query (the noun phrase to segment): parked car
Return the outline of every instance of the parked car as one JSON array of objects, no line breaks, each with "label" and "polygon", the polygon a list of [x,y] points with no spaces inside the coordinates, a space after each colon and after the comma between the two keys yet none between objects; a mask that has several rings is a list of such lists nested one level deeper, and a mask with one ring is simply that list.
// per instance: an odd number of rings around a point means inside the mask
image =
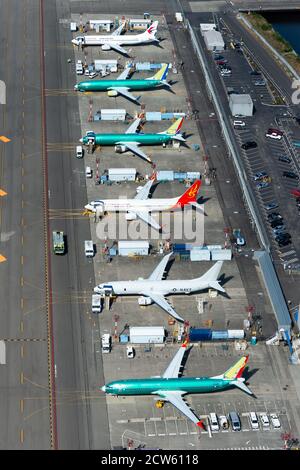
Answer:
[{"label": "parked car", "polygon": [[231,425],[233,431],[241,431],[241,424],[240,419],[238,415],[235,411],[231,411],[228,416],[230,421]]},{"label": "parked car", "polygon": [[91,79],[95,78],[98,74],[97,72],[89,72],[89,78]]},{"label": "parked car", "polygon": [[218,418],[216,414],[217,413],[209,413],[209,420],[212,432],[213,431],[219,431],[219,427]]},{"label": "parked car", "polygon": [[265,135],[266,137],[278,140],[282,139],[282,137],[284,133],[278,129],[270,128],[269,128],[266,133]]},{"label": "parked car", "polygon": [[224,430],[227,430],[229,428],[229,424],[227,419],[225,415],[220,415],[219,418],[220,427]]},{"label": "parked car", "polygon": [[270,415],[271,422],[274,428],[280,428],[281,426],[280,422],[277,415],[278,414],[272,413]]},{"label": "parked car", "polygon": [[133,347],[129,345],[126,348],[126,354],[128,358],[134,358],[135,355],[135,351]]},{"label": "parked car", "polygon": [[284,171],[283,174],[283,176],[288,178],[297,179],[298,181],[299,177],[296,173],[295,173],[291,171]]},{"label": "parked car", "polygon": [[275,228],[279,226],[283,226],[284,223],[282,218],[280,219],[276,219],[270,222],[271,227],[274,228]]},{"label": "parked car", "polygon": [[266,84],[265,80],[261,79],[262,80],[258,80],[254,82],[254,85],[257,86],[262,86],[266,85]]},{"label": "parked car", "polygon": [[254,178],[254,181],[262,180],[260,179],[267,178],[268,176],[268,174],[264,171],[260,171],[262,172],[258,172],[254,175],[253,180]]},{"label": "parked car", "polygon": [[257,416],[255,412],[250,412],[249,414],[250,422],[252,429],[256,430],[259,429],[259,425]]},{"label": "parked car", "polygon": [[270,425],[269,419],[268,418],[267,413],[262,412],[261,414],[260,412],[260,420],[263,427],[264,428],[269,427]]},{"label": "parked car", "polygon": [[213,60],[223,60],[224,58],[222,55],[214,53],[215,54],[213,58],[215,59]]},{"label": "parked car", "polygon": [[270,203],[264,205],[264,208],[268,211],[274,209],[276,209],[278,207],[278,203],[274,201]]},{"label": "parked car", "polygon": [[241,147],[246,150],[253,148],[256,148],[258,146],[256,142],[254,141],[248,141],[241,145]]},{"label": "parked car", "polygon": [[261,182],[256,185],[257,189],[261,190],[262,189],[266,188],[270,186],[270,183],[266,182]]},{"label": "parked car", "polygon": [[234,229],[233,231],[233,235],[236,241],[236,244],[240,246],[244,246],[245,244],[245,239],[242,235],[240,229]]},{"label": "parked car", "polygon": [[268,220],[270,221],[282,219],[281,220],[284,218],[279,214],[281,213],[275,212],[272,213],[267,215]]},{"label": "parked car", "polygon": [[250,73],[250,75],[259,76],[262,74],[256,70],[252,70]]},{"label": "parked car", "polygon": [[234,120],[233,123],[234,128],[244,128],[246,124],[244,121],[240,120]]},{"label": "parked car", "polygon": [[216,60],[217,65],[223,65],[227,64],[228,60],[222,59],[220,60]]},{"label": "parked car", "polygon": [[272,231],[275,236],[285,232],[286,228],[286,226],[282,225],[277,227],[276,227],[272,229]]},{"label": "parked car", "polygon": [[291,163],[291,159],[289,157],[282,155],[278,157],[278,160],[282,162],[289,163]]},{"label": "parked car", "polygon": [[287,245],[291,244],[291,240],[289,239],[281,239],[277,240],[276,238],[276,242],[277,242],[279,247],[287,246]]}]

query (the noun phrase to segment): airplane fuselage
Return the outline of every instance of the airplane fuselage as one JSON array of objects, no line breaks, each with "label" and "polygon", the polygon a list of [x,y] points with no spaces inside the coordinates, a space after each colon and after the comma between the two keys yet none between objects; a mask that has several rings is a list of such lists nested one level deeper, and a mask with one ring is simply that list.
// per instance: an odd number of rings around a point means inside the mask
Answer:
[{"label": "airplane fuselage", "polygon": [[[123,142],[132,142],[139,143],[143,145],[157,145],[170,142],[174,136],[169,134],[139,134],[136,133],[132,134],[95,134],[95,145],[110,146],[116,145]],[[82,139],[83,144],[88,144],[88,137],[84,136]]]},{"label": "airplane fuselage", "polygon": [[123,45],[134,45],[143,44],[155,41],[155,38],[149,36],[148,38],[145,34],[142,38],[142,34],[137,35],[123,35],[125,36],[117,35],[110,35],[106,36],[102,35],[93,35],[79,36],[74,39],[73,42],[77,41],[80,44],[87,46],[93,46],[110,44]]},{"label": "airplane fuselage", "polygon": [[206,377],[201,377],[197,378],[193,377],[182,377],[180,378],[157,378],[135,379],[119,380],[108,383],[105,387],[105,393],[113,395],[149,395],[154,394],[159,391],[183,391],[187,393],[204,393],[215,392],[230,388],[231,386],[231,380],[217,379]]},{"label": "airplane fuselage", "polygon": [[111,289],[115,295],[145,295],[146,292],[163,295],[178,294],[189,294],[209,287],[209,283],[200,279],[180,280],[162,280],[155,281],[147,280],[125,281],[118,281],[108,282],[95,287],[95,289],[100,288],[99,290],[104,289]]},{"label": "airplane fuselage", "polygon": [[173,208],[175,208],[178,198],[167,199],[162,198],[160,199],[149,199],[145,200],[129,199],[120,199],[98,200],[94,200],[95,208],[97,204],[101,206],[104,212],[128,212],[132,211],[137,212],[137,211],[146,212],[154,212],[167,211]]},{"label": "airplane fuselage", "polygon": [[156,88],[162,84],[160,80],[153,80],[155,79],[147,80],[146,79],[140,80],[129,79],[127,80],[99,80],[91,81],[93,80],[79,82],[76,86],[76,89],[80,91],[107,91],[114,88],[126,88],[130,90],[146,90]]}]

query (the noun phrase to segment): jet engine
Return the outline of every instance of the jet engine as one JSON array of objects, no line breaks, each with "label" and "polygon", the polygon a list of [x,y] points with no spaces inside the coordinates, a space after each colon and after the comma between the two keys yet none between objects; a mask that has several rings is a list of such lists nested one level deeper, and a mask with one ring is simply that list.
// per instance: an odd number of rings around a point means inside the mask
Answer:
[{"label": "jet engine", "polygon": [[108,90],[107,95],[110,97],[116,97],[118,94],[119,93],[115,90]]},{"label": "jet engine", "polygon": [[118,153],[123,153],[127,150],[125,145],[116,145],[115,148],[115,152]]},{"label": "jet engine", "polygon": [[158,408],[163,408],[164,404],[165,404],[163,400],[158,400],[155,402],[155,406]]},{"label": "jet engine", "polygon": [[101,46],[101,48],[103,51],[107,51],[111,49],[109,45],[107,44],[105,44]]},{"label": "jet engine", "polygon": [[147,305],[151,305],[152,303],[152,299],[149,297],[144,296],[140,296],[139,298],[138,296],[138,304],[143,306]]},{"label": "jet engine", "polygon": [[129,221],[134,220],[138,219],[137,218],[137,215],[136,214],[131,212],[127,212],[125,215],[125,219]]}]

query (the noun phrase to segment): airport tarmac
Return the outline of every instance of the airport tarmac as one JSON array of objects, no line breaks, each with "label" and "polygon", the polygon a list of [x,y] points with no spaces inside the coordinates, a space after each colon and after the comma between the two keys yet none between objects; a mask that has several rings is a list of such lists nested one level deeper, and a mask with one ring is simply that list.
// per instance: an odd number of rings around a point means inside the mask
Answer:
[{"label": "airport tarmac", "polygon": [[[271,387],[264,392],[257,378],[258,400],[253,405],[253,400],[236,390],[226,392],[227,401],[222,394],[189,397],[188,401],[199,415],[204,416],[211,411],[228,413],[232,408],[242,413],[243,431],[238,439],[231,431],[214,435],[199,431],[168,403],[162,410],[157,410],[151,397],[107,398],[111,445],[127,447],[142,445],[153,448],[173,449],[251,447],[262,449],[279,448],[281,444],[279,430],[251,432],[247,413],[252,410],[278,412],[284,428],[290,429],[290,404],[279,400]],[[213,298],[206,292],[190,296],[169,296],[170,302],[191,326],[204,327],[210,326],[215,329],[241,329],[248,316],[249,301],[256,297],[255,308],[264,318],[267,325],[263,334],[272,334],[274,325],[272,312],[266,293],[260,283],[252,257],[252,250],[258,248],[253,234],[250,243],[231,261],[224,262],[222,272],[224,287],[228,295],[219,295]],[[176,340],[179,328],[179,324],[169,325],[167,314],[156,306],[139,307],[136,297],[119,297],[112,304],[109,310],[104,309],[99,318],[99,334],[110,333],[113,337],[112,353],[103,355],[105,382],[118,378],[152,376],[162,372],[178,347],[171,344],[152,346],[150,352],[146,352],[142,345],[137,346],[137,356],[131,361],[126,356],[125,345],[118,342],[114,335],[118,335],[128,326],[156,325],[164,326],[170,338]],[[93,262],[96,284],[107,281],[132,279],[149,276],[163,256],[159,254],[159,240],[155,235],[151,240],[153,256],[128,258],[114,256],[107,262],[102,250],[114,246],[118,236],[105,237],[99,230],[98,219],[91,215],[90,222],[92,239],[98,248]],[[184,122],[183,129],[188,136],[187,145],[178,149],[146,146],[142,148],[156,162],[156,169],[170,169],[184,171],[199,171],[204,174],[204,147],[198,133],[198,122],[188,118]],[[101,133],[124,132],[129,124],[109,122],[88,122],[89,117],[102,108],[125,108],[131,117],[135,117],[140,108],[122,97],[110,98],[105,93],[78,94],[82,136],[89,130]],[[186,375],[210,375],[219,373],[226,369],[240,352],[235,351],[232,344],[211,344],[195,345],[187,364]],[[178,111],[185,112],[190,118],[193,109],[179,66],[175,75],[171,68],[167,79],[175,82],[172,88],[175,95],[164,89],[142,92],[141,102],[145,104],[145,111],[160,111],[162,106],[167,112]],[[85,152],[84,163],[92,168],[95,175],[101,175],[106,168],[134,168],[143,176],[152,174],[151,165],[128,152],[118,155],[112,147],[103,147],[92,154]],[[205,185],[204,180],[200,192],[206,215],[204,222],[204,241],[209,244],[220,244],[224,246],[227,240],[224,231],[226,224],[217,197],[215,184]],[[93,177],[87,180],[87,200],[124,197],[134,197],[138,183],[128,183],[96,185]],[[211,266],[212,262],[193,262],[180,260],[177,256],[168,271],[168,279],[174,279],[198,277]],[[156,17],[162,25],[159,32],[163,38],[163,49],[155,48],[155,63],[173,62],[174,46],[164,18]],[[157,184],[151,197],[174,197],[184,192],[184,184],[177,182]],[[271,358],[262,342],[249,351],[253,361],[250,368],[259,367],[259,374],[263,374],[266,357]],[[131,48],[131,53],[137,61],[153,60],[153,46]],[[167,121],[145,123],[142,132],[158,132],[168,128],[171,123]],[[84,60],[84,53],[88,64],[97,57],[97,52],[91,46],[84,52],[75,49],[76,60]],[[97,355],[102,353],[98,333],[95,342]],[[140,72],[133,74],[133,78],[145,78],[150,74]],[[179,241],[170,236],[170,242],[192,242],[183,236]],[[101,58],[117,57],[109,51],[101,53]],[[245,279],[245,273],[249,272],[249,281],[245,287],[240,275]],[[204,312],[199,314],[198,305],[204,300]],[[125,65],[126,58],[118,56],[120,64]],[[192,148],[193,143],[201,146],[197,152]],[[274,388],[279,386],[275,379],[270,377],[270,383],[275,380]],[[117,78],[118,72],[105,78]],[[82,76],[78,76],[77,82],[86,79]],[[256,291],[249,295],[249,286]],[[243,438],[248,430],[250,437]],[[84,184],[82,174],[79,181]],[[126,224],[137,224],[133,221]]]}]

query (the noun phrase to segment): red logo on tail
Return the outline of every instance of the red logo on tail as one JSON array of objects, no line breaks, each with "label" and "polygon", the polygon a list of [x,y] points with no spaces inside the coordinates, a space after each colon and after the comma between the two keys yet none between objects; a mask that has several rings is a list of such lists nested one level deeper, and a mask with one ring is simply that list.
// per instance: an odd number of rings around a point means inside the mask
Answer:
[{"label": "red logo on tail", "polygon": [[179,198],[176,205],[182,207],[187,204],[191,202],[196,202],[196,197],[198,192],[201,185],[201,180],[196,180],[194,184],[181,196]]}]

